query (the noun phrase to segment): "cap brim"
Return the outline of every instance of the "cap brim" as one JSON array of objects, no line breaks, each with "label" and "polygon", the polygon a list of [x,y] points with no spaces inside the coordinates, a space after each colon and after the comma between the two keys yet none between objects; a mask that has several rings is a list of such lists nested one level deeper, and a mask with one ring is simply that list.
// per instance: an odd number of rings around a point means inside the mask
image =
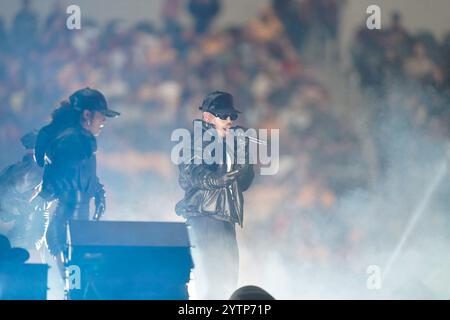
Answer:
[{"label": "cap brim", "polygon": [[204,112],[212,112],[218,114],[230,114],[232,113],[241,114],[242,112],[236,109],[232,108],[233,109],[221,110],[216,111],[210,110],[205,110],[201,107],[199,107],[199,111],[200,110]]},{"label": "cap brim", "polygon": [[234,114],[232,113],[238,114],[242,113],[242,112],[236,109],[231,109],[227,110],[221,110],[214,112],[217,114]]},{"label": "cap brim", "polygon": [[107,117],[114,118],[118,117],[119,115],[120,117],[120,113],[112,110],[107,109],[109,110],[104,110],[100,112]]}]

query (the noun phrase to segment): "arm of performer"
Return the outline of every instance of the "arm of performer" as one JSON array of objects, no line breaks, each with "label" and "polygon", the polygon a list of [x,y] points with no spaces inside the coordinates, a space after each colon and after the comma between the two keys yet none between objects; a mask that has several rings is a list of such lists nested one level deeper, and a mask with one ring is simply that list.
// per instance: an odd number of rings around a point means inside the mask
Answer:
[{"label": "arm of performer", "polygon": [[236,165],[236,169],[238,172],[237,178],[238,184],[241,190],[244,191],[248,190],[254,178],[254,172],[253,165],[249,164],[244,164],[246,165]]},{"label": "arm of performer", "polygon": [[237,141],[238,145],[238,151],[240,148],[239,143],[245,151],[242,155],[238,152],[238,163],[234,167],[239,173],[237,179],[239,187],[242,191],[247,191],[253,181],[254,177],[254,171],[253,166],[250,162],[250,158],[249,154],[250,150],[249,143],[250,145],[250,141],[247,136],[244,140],[239,138]]},{"label": "arm of performer", "polygon": [[97,186],[98,184],[97,190],[94,197],[95,199],[95,212],[93,218],[94,220],[98,221],[104,214],[106,210],[106,194],[104,189],[104,185],[99,182],[98,177],[97,180]]},{"label": "arm of performer", "polygon": [[184,188],[188,184],[196,188],[205,190],[209,190],[226,187],[236,180],[239,174],[239,170],[228,172],[222,175],[214,172],[208,169],[205,165],[201,164],[195,164],[192,159],[191,163],[186,164],[182,164],[179,166],[180,174],[180,185]]}]

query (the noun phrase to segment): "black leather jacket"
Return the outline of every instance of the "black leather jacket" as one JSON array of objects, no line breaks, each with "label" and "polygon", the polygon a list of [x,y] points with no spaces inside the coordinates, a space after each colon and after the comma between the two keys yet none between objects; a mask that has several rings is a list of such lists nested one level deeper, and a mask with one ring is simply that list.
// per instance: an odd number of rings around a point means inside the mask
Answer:
[{"label": "black leather jacket", "polygon": [[[47,160],[44,168],[44,172],[42,190],[40,196],[46,200],[58,199],[61,205],[65,206],[64,213],[67,219],[89,219],[89,202],[94,197],[104,195],[103,185],[99,181],[96,171],[96,158],[95,154],[97,149],[96,139],[91,133],[80,126],[67,129],[58,134],[56,138],[52,140],[42,153],[45,153]],[[40,134],[45,134],[45,128]],[[78,215],[73,216],[74,212]]]},{"label": "black leather jacket", "polygon": [[32,154],[28,153],[21,161],[10,166],[0,172],[0,221],[7,222],[14,222],[14,226],[5,234],[14,246],[19,246],[27,249],[34,248],[35,242],[42,238],[45,228],[45,220],[42,209],[37,200],[29,201],[33,198],[35,190],[39,187],[42,180],[42,170],[35,162]]},{"label": "black leather jacket", "polygon": [[[202,159],[201,164],[194,163],[195,155],[194,141],[191,151],[191,161],[188,163],[183,163],[179,165],[179,183],[185,192],[185,197],[177,204],[175,209],[177,214],[186,218],[194,216],[209,216],[221,220],[236,223],[242,227],[244,219],[244,213],[243,209],[244,203],[243,192],[249,188],[254,178],[253,164],[237,164],[235,160],[230,171],[239,170],[240,174],[231,184],[225,187],[218,187],[209,182],[217,176],[226,174],[227,170],[226,163],[216,164],[206,164]],[[196,121],[201,121],[203,134],[207,134],[204,132],[212,127],[209,124],[200,120]],[[205,146],[211,143],[209,140],[200,144],[204,151]],[[248,141],[246,141],[246,149],[248,153]]]}]

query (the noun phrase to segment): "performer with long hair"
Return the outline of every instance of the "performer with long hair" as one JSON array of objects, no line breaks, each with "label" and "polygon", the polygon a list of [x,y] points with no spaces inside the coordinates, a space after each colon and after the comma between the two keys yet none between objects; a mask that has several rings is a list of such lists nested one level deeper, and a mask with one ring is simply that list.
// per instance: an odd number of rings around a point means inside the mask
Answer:
[{"label": "performer with long hair", "polygon": [[58,200],[55,210],[50,216],[49,223],[46,233],[47,246],[51,254],[56,257],[60,268],[62,267],[65,259],[66,243],[66,229],[68,221],[72,219],[88,220],[90,216],[89,204],[91,199],[95,198],[95,210],[94,219],[100,219],[105,210],[105,191],[97,176],[96,169],[96,157],[97,143],[96,138],[100,133],[108,117],[116,117],[121,114],[109,109],[104,95],[97,90],[86,88],[74,92],[67,101],[62,102],[60,107],[53,112],[51,123],[40,130],[36,143],[35,155],[37,164],[44,168],[42,189],[39,195],[46,201]]}]

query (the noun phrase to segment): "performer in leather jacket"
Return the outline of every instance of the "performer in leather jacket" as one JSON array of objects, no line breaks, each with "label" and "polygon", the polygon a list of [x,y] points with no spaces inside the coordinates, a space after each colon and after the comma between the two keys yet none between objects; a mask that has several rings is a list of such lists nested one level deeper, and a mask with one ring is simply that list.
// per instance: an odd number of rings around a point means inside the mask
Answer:
[{"label": "performer in leather jacket", "polygon": [[[193,247],[192,251],[195,267],[195,284],[199,297],[205,299],[226,299],[237,287],[239,267],[239,255],[235,227],[236,223],[243,228],[244,214],[243,206],[244,202],[243,194],[250,186],[254,177],[253,164],[237,160],[242,156],[237,153],[240,144],[244,143],[245,157],[248,158],[248,139],[234,138],[234,148],[230,148],[226,142],[233,124],[240,112],[233,107],[233,98],[229,93],[217,91],[207,95],[202,104],[203,120],[194,120],[194,137],[189,161],[185,161],[179,165],[179,183],[185,192],[185,196],[176,206],[176,213],[186,218]],[[203,149],[212,142],[216,144],[217,150],[222,150],[223,161],[218,162],[205,161],[202,150],[195,150],[199,148]],[[201,136],[195,136],[195,125],[202,127]],[[209,135],[207,139],[203,137]]]},{"label": "performer in leather jacket", "polygon": [[21,161],[9,166],[0,172],[0,223],[12,224],[11,228],[7,230],[6,235],[11,243],[15,246],[20,246],[28,250],[39,249],[45,230],[45,202],[34,196],[42,180],[42,169],[34,162],[34,150],[37,133],[33,131],[23,136],[21,141],[26,150],[26,154]]},{"label": "performer in leather jacket", "polygon": [[60,107],[53,112],[51,123],[41,129],[38,135],[35,152],[36,162],[44,168],[42,188],[40,196],[47,201],[57,200],[56,210],[50,215],[50,221],[46,233],[47,246],[51,254],[56,257],[59,264],[63,263],[66,246],[66,229],[68,221],[72,219],[89,220],[89,201],[95,197],[95,210],[94,219],[99,219],[105,211],[105,191],[97,176],[96,169],[96,155],[97,145],[96,138],[100,133],[106,121],[106,117],[118,117],[119,113],[108,109],[106,100],[102,93],[94,89],[86,88],[77,91],[70,96],[69,100],[62,103]]}]

